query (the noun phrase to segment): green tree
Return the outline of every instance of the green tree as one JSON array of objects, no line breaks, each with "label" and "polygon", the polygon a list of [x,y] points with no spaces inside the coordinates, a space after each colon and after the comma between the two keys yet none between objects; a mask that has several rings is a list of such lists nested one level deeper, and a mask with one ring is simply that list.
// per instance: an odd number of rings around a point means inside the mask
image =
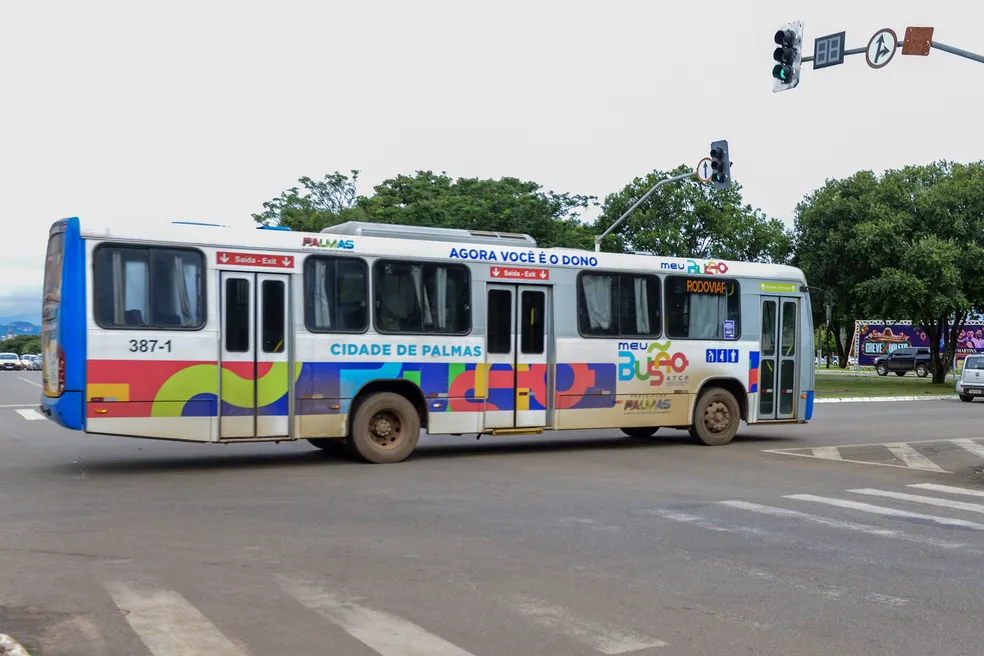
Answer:
[{"label": "green tree", "polygon": [[[934,383],[942,383],[953,362],[957,340],[969,315],[984,308],[984,248],[981,243],[984,238],[984,165],[983,161],[967,165],[943,162],[888,171],[881,179],[868,213],[868,219],[854,229],[858,244],[879,274],[859,283],[857,288],[873,312],[886,317],[909,318],[927,332]],[[944,349],[940,354],[939,345],[942,338]]]},{"label": "green tree", "polygon": [[[840,367],[847,368],[847,350],[855,319],[871,317],[870,305],[862,297],[858,286],[859,282],[875,277],[879,272],[877,265],[867,256],[855,233],[856,227],[867,221],[879,181],[871,171],[861,171],[846,179],[827,181],[824,186],[808,195],[798,204],[794,223],[795,235],[795,253],[792,263],[803,270],[809,286],[826,290],[832,294],[831,325]],[[826,294],[812,294],[814,317],[825,317]]]},{"label": "green tree", "polygon": [[41,352],[41,340],[39,335],[19,335],[10,339],[0,342],[0,352],[15,353],[19,356],[25,354],[36,354]]},{"label": "green tree", "polygon": [[[648,252],[667,256],[786,263],[792,254],[792,235],[779,220],[766,217],[761,211],[742,203],[741,187],[735,180],[726,190],[715,190],[710,185],[691,179],[665,185],[647,199],[601,243],[603,250],[620,252],[631,251]],[[682,166],[670,172],[657,171],[635,179],[621,190],[606,197],[595,226],[596,235],[602,233],[661,179],[687,172],[689,167]]]},{"label": "green tree", "polygon": [[305,176],[297,180],[304,189],[295,186],[281,193],[279,197],[263,203],[264,211],[251,215],[256,222],[267,225],[281,225],[296,231],[309,232],[317,232],[326,227],[349,221],[366,220],[364,214],[358,207],[360,199],[356,191],[359,171],[351,170],[351,178],[337,171],[326,175],[319,181]]},{"label": "green tree", "polygon": [[418,171],[413,176],[399,175],[376,186],[372,197],[361,199],[359,204],[369,221],[380,223],[440,227],[530,234],[543,247],[559,246],[589,248],[593,242],[590,227],[580,221],[580,216],[596,199],[592,197],[544,190],[539,184],[510,177],[495,179],[460,178],[455,181],[445,173],[436,174],[431,171]]}]

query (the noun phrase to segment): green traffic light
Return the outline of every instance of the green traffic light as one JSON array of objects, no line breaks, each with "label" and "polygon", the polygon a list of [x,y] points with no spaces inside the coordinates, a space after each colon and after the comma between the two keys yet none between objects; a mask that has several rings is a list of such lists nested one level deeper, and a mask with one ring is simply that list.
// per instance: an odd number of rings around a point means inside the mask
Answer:
[{"label": "green traffic light", "polygon": [[780,64],[773,67],[773,77],[774,77],[786,83],[788,76],[789,68]]}]

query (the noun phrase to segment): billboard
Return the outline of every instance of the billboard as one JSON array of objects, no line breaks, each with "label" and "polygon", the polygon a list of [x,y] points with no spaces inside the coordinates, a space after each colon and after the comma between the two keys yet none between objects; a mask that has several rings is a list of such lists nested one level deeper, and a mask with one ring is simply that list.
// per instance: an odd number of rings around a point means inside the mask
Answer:
[{"label": "billboard", "polygon": [[[857,356],[859,367],[874,367],[874,358],[893,352],[896,349],[910,346],[919,347],[929,347],[929,340],[925,331],[909,322],[863,321],[856,321],[853,347],[853,351]],[[977,321],[966,323],[963,330],[958,335],[956,346],[955,365],[958,371],[961,367],[963,359],[972,354],[984,354],[984,323]],[[942,353],[943,342],[941,338],[939,346]]]}]

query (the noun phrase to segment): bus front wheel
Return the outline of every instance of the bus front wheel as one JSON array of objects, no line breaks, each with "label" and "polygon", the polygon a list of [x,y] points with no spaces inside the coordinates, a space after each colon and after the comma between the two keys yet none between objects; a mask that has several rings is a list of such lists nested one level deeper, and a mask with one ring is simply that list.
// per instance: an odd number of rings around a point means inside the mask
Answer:
[{"label": "bus front wheel", "polygon": [[735,398],[729,391],[719,388],[714,388],[701,395],[697,402],[694,414],[694,421],[690,434],[705,445],[714,446],[719,446],[727,444],[732,441],[738,430],[740,421],[740,408]]},{"label": "bus front wheel", "polygon": [[403,396],[392,392],[380,392],[373,394],[359,404],[352,420],[350,439],[351,446],[358,455],[367,461],[378,464],[399,462],[407,458],[413,451],[419,439],[420,429],[420,418],[414,405]]}]

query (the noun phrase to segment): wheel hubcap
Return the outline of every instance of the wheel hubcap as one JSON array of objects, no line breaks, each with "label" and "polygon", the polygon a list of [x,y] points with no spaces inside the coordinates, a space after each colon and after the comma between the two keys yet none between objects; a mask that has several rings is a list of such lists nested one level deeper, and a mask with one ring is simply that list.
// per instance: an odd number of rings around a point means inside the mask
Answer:
[{"label": "wheel hubcap", "polygon": [[369,434],[375,445],[383,449],[392,449],[398,446],[403,440],[403,426],[398,415],[388,410],[384,410],[375,414],[370,421],[369,430]]},{"label": "wheel hubcap", "polygon": [[705,411],[704,420],[705,425],[708,430],[713,433],[720,433],[726,430],[730,422],[730,411],[724,403],[718,402],[710,404]]}]

